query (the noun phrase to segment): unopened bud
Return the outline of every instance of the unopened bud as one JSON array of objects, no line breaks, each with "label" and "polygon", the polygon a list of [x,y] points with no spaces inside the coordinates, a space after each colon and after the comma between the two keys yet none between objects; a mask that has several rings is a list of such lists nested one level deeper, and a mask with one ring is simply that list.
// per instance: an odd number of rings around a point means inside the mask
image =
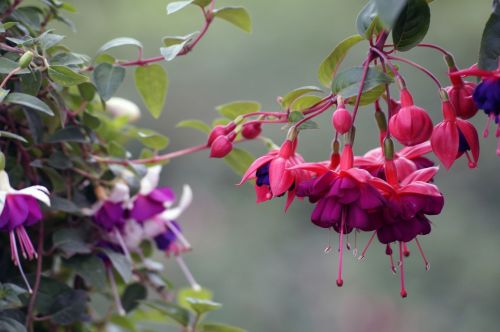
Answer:
[{"label": "unopened bud", "polygon": [[380,131],[387,131],[387,123],[386,118],[384,113],[380,111],[376,111],[378,112],[375,112],[375,117],[377,125]]},{"label": "unopened bud", "polygon": [[19,67],[23,69],[28,67],[31,63],[34,55],[32,51],[27,51],[19,58],[18,63]]},{"label": "unopened bud", "polygon": [[345,134],[351,129],[353,121],[352,117],[349,111],[344,108],[340,107],[333,113],[332,123],[333,122],[334,129],[340,134]]},{"label": "unopened bud", "polygon": [[[216,138],[211,145],[210,157],[213,158],[222,158],[228,155],[232,150],[233,146],[231,137],[224,135],[223,135]],[[235,135],[230,135],[233,136]]]},{"label": "unopened bud", "polygon": [[116,117],[121,116],[126,116],[129,122],[133,122],[139,119],[141,114],[140,108],[136,104],[129,100],[123,98],[117,97],[111,97],[106,103],[106,110],[114,116]]},{"label": "unopened bud", "polygon": [[394,144],[391,138],[390,139],[389,137],[384,140],[384,155],[386,160],[393,160],[394,158]]},{"label": "unopened bud", "polygon": [[260,123],[253,123],[249,124],[243,125],[242,134],[243,137],[247,139],[253,139],[259,136],[262,131]]}]

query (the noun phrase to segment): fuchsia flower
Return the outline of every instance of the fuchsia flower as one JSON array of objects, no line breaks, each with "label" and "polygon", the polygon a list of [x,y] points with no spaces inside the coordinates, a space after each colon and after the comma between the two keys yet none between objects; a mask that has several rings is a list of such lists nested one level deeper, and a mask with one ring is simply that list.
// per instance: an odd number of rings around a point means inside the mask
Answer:
[{"label": "fuchsia flower", "polygon": [[408,146],[412,146],[424,142],[430,138],[433,126],[430,117],[424,109],[414,105],[413,99],[409,91],[404,87],[400,92],[400,97],[401,107],[399,111],[390,118],[389,125],[389,129],[392,135],[402,144]]},{"label": "fuchsia flower", "polygon": [[479,144],[477,132],[473,125],[469,122],[456,117],[452,104],[448,100],[442,101],[442,109],[444,120],[440,123],[436,125],[432,134],[431,141],[432,148],[435,154],[448,170],[457,158],[464,154],[466,155],[469,162],[469,167],[472,168],[476,167],[479,156]]},{"label": "fuchsia flower", "polygon": [[457,67],[451,67],[450,70],[450,80],[452,85],[444,89],[448,92],[449,99],[455,110],[457,116],[463,119],[468,119],[472,117],[477,113],[478,109],[476,106],[472,97],[477,85],[472,82],[465,82],[462,78],[458,76],[452,75],[452,73],[457,71]]},{"label": "fuchsia flower", "polygon": [[244,125],[241,133],[244,138],[249,139],[254,139],[260,135],[262,131],[261,124],[259,123],[250,123]]},{"label": "fuchsia flower", "polygon": [[[409,147],[405,147],[394,155],[394,162],[397,172],[398,180],[402,180],[416,170],[433,166],[433,162],[424,156],[432,151],[431,145],[429,141]],[[359,156],[354,157],[354,166],[364,169],[371,173],[374,176],[385,180],[385,160],[382,149],[380,147],[371,150],[361,157]]]},{"label": "fuchsia flower", "polygon": [[310,178],[309,172],[299,169],[290,169],[294,166],[305,162],[299,154],[295,153],[297,140],[291,140],[287,139],[282,145],[280,149],[272,150],[267,154],[255,160],[250,166],[243,176],[240,185],[251,179],[256,179],[255,188],[258,203],[277,197],[281,196],[288,192],[287,200],[285,206],[286,211],[295,197],[296,187],[299,183]]},{"label": "fuchsia flower", "polygon": [[343,105],[337,108],[334,112],[332,118],[332,122],[333,126],[338,133],[341,134],[345,134],[351,129],[353,122],[352,116],[348,110],[343,107]]},{"label": "fuchsia flower", "polygon": [[3,170],[0,170],[0,231],[9,232],[11,255],[14,265],[18,267],[20,272],[29,292],[31,293],[31,288],[26,278],[19,258],[17,241],[19,241],[19,247],[24,258],[31,260],[38,257],[37,253],[26,231],[25,227],[38,223],[42,219],[43,215],[38,202],[39,201],[50,207],[50,200],[47,188],[37,185],[25,188],[21,190],[16,190],[11,187],[7,173]]},{"label": "fuchsia flower", "polygon": [[218,136],[211,144],[210,155],[211,158],[222,158],[226,156],[232,151],[233,147],[233,142],[236,137],[236,135],[233,131],[231,134]]}]

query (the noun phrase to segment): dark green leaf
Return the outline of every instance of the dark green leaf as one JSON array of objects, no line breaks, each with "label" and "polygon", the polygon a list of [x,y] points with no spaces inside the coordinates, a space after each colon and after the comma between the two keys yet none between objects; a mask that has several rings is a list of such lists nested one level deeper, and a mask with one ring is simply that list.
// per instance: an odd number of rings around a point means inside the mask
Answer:
[{"label": "dark green leaf", "polygon": [[4,311],[4,310],[22,307],[23,305],[19,297],[21,295],[26,293],[26,290],[14,284],[7,283],[3,284],[0,284],[0,312]]},{"label": "dark green leaf", "polygon": [[347,38],[340,42],[328,56],[324,59],[319,68],[318,73],[318,78],[321,83],[326,86],[329,87],[333,78],[338,70],[343,60],[346,56],[350,49],[365,38],[360,35],[354,35]]},{"label": "dark green leaf", "polygon": [[75,255],[68,259],[63,262],[68,268],[72,269],[75,273],[83,278],[88,285],[97,289],[104,289],[106,286],[106,274],[104,265],[102,259],[94,255]]},{"label": "dark green leaf", "polygon": [[100,63],[95,69],[93,75],[95,84],[98,92],[102,99],[106,101],[110,99],[115,93],[123,81],[126,72],[125,68],[117,66],[112,65],[107,63]]},{"label": "dark green leaf", "polygon": [[16,320],[13,319],[8,317],[0,317],[0,331],[3,332],[25,332],[27,331],[24,325]]},{"label": "dark green leaf", "polygon": [[51,33],[45,33],[38,38],[38,42],[41,48],[44,50],[48,49],[58,44],[65,38],[64,36]]},{"label": "dark green leaf", "polygon": [[[362,77],[363,69],[362,67],[353,67],[355,68],[350,68],[339,73],[332,82],[332,89],[333,93],[340,95],[346,99],[357,96],[359,90]],[[363,86],[361,102],[362,105],[373,102],[376,99],[384,92],[385,88],[384,84],[388,84],[393,82],[392,78],[377,68],[371,67],[368,71]]]},{"label": "dark green leaf", "polygon": [[395,48],[400,51],[405,51],[409,50],[422,41],[427,33],[430,23],[430,10],[429,6],[425,0],[408,0],[393,28],[392,35]]},{"label": "dark green leaf", "polygon": [[3,101],[10,91],[11,90],[5,90],[7,89],[0,88],[0,103],[4,102]]},{"label": "dark green leaf", "polygon": [[[0,74],[4,74],[4,75],[8,74],[12,71],[18,67],[18,63],[9,59],[5,57],[0,57]],[[25,74],[27,74],[31,72],[27,69],[22,69],[16,73],[16,75]]]},{"label": "dark green leaf", "polygon": [[128,285],[123,294],[121,300],[123,307],[127,313],[135,309],[139,305],[140,301],[147,299],[147,290],[142,284],[138,283],[134,283],[129,285]]},{"label": "dark green leaf", "polygon": [[58,130],[49,138],[48,142],[53,143],[70,142],[87,143],[88,139],[83,133],[81,128],[74,126],[68,126]]},{"label": "dark green leaf", "polygon": [[62,86],[67,87],[80,84],[88,81],[89,80],[87,76],[78,73],[65,66],[50,66],[48,70],[48,74],[51,79],[56,83]]},{"label": "dark green leaf", "polygon": [[91,58],[86,55],[81,54],[77,53],[57,53],[52,59],[51,64],[54,65],[66,66],[73,65],[86,65],[90,63],[91,59]]},{"label": "dark green leaf", "polygon": [[202,323],[200,332],[246,332],[246,331],[240,328],[228,325],[217,323]]},{"label": "dark green leaf", "polygon": [[235,173],[239,175],[243,175],[250,165],[255,159],[255,157],[247,151],[239,148],[233,148],[230,154],[224,158],[225,162],[232,168]]},{"label": "dark green leaf", "polygon": [[288,93],[282,98],[281,103],[282,107],[286,109],[289,108],[293,101],[303,95],[308,94],[314,92],[321,92],[323,91],[319,88],[314,86],[305,86],[293,90]]},{"label": "dark green leaf", "polygon": [[97,91],[95,86],[91,83],[89,82],[85,82],[83,83],[78,85],[78,89],[80,93],[80,94],[84,100],[89,101],[89,102],[93,100],[96,92]]},{"label": "dark green leaf", "polygon": [[356,19],[356,27],[358,31],[359,35],[364,36],[369,39],[371,37],[372,31],[370,31],[370,27],[374,28],[375,27],[372,23],[377,17],[376,5],[374,0],[370,0],[361,10],[358,15]]},{"label": "dark green leaf", "polygon": [[102,250],[110,260],[113,266],[122,278],[125,283],[129,283],[132,278],[132,265],[130,261],[123,255],[115,252],[109,249],[102,249]]},{"label": "dark green leaf", "polygon": [[48,160],[48,165],[54,168],[61,170],[65,170],[70,168],[73,167],[73,163],[70,158],[60,151],[55,151]]},{"label": "dark green leaf", "polygon": [[164,106],[168,88],[168,77],[166,72],[161,65],[157,64],[138,67],[135,72],[135,82],[137,89],[150,113],[152,114],[154,118],[158,118],[162,113]]},{"label": "dark green leaf", "polygon": [[[36,308],[39,314],[43,315],[47,315],[52,313],[53,306],[58,295],[64,294],[64,293],[72,291],[72,289],[64,283],[53,278],[42,276],[39,290],[36,301]],[[34,281],[34,275],[28,278],[32,285]]]},{"label": "dark green leaf", "polygon": [[148,300],[146,301],[141,301],[141,303],[145,305],[160,311],[161,312],[178,323],[182,326],[188,326],[190,319],[190,314],[188,310],[172,303],[163,302],[159,300]]},{"label": "dark green leaf", "polygon": [[261,106],[259,103],[250,101],[236,101],[233,102],[217,106],[216,109],[220,114],[232,120],[241,115],[260,111]]},{"label": "dark green leaf", "polygon": [[5,102],[25,106],[52,116],[54,115],[53,111],[41,100],[36,97],[27,94],[14,92],[8,95],[5,99]]},{"label": "dark green leaf", "polygon": [[84,229],[78,228],[62,228],[53,233],[53,247],[62,251],[65,255],[65,257],[70,257],[77,253],[82,254],[87,254],[91,252],[90,244],[86,243],[85,239],[86,233]]},{"label": "dark green leaf", "polygon": [[40,71],[34,71],[29,74],[24,75],[20,76],[21,88],[22,92],[34,96],[38,95],[39,92],[42,84],[43,79],[42,75]]},{"label": "dark green leaf", "polygon": [[43,139],[43,122],[41,118],[40,114],[38,111],[34,111],[30,109],[24,109],[23,112],[27,120],[31,135],[35,144],[39,144],[42,143]]},{"label": "dark green leaf", "polygon": [[72,289],[68,291],[63,293],[56,296],[54,302],[51,307],[50,311],[51,313],[50,317],[52,322],[61,325],[65,326],[84,319],[86,315],[85,314],[87,298],[86,292],[82,290],[74,290]]},{"label": "dark green leaf", "polygon": [[299,121],[304,118],[304,116],[302,112],[296,111],[291,111],[288,117],[288,122],[291,123],[295,123]]},{"label": "dark green leaf", "polygon": [[20,136],[16,134],[5,131],[0,131],[0,138],[2,137],[14,139],[18,140],[24,143],[27,143],[27,140],[21,136]]},{"label": "dark green leaf", "polygon": [[176,125],[176,127],[183,128],[192,128],[207,134],[210,133],[211,129],[207,124],[200,120],[195,119],[191,119],[189,120],[184,120],[180,122]]},{"label": "dark green leaf", "polygon": [[208,312],[218,310],[222,307],[222,304],[208,300],[196,298],[189,298],[190,297],[186,298],[187,302],[194,311],[199,315],[201,315]]},{"label": "dark green leaf", "polygon": [[[489,18],[484,28],[482,36],[478,63],[478,67],[482,69],[489,70],[493,70],[497,68],[500,54],[500,13],[493,12]],[[500,8],[500,4],[498,7]]]},{"label": "dark green leaf", "polygon": [[79,212],[79,208],[72,201],[59,196],[53,195],[51,197],[51,205],[50,209],[54,211],[60,211],[68,213],[74,213]]},{"label": "dark green leaf", "polygon": [[97,52],[97,54],[103,53],[104,52],[112,48],[123,46],[128,46],[126,45],[134,46],[140,49],[144,48],[143,47],[142,43],[139,41],[135,39],[127,37],[119,37],[121,38],[116,38],[109,41],[102,46],[101,47]]},{"label": "dark green leaf", "polygon": [[225,20],[229,22],[243,30],[243,31],[250,32],[252,31],[252,25],[250,16],[244,7],[225,7],[214,11],[214,16]]},{"label": "dark green leaf", "polygon": [[376,8],[378,15],[385,26],[389,29],[391,29],[397,20],[405,5],[407,0],[375,0]]}]

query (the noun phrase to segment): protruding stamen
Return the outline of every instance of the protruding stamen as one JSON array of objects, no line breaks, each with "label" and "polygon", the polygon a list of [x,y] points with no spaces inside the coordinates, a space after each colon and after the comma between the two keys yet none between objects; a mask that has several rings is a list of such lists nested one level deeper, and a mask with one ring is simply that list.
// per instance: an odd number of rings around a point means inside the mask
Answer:
[{"label": "protruding stamen", "polygon": [[420,244],[420,243],[416,237],[415,240],[415,241],[417,245],[419,251],[424,262],[426,271],[429,271],[430,267],[429,261],[428,261],[426,256]]},{"label": "protruding stamen", "polygon": [[128,261],[132,263],[132,259],[130,253],[118,228],[115,227],[113,230],[116,237],[122,250],[123,250],[125,256]]},{"label": "protruding stamen", "polygon": [[494,119],[494,115],[495,114],[491,113],[487,120],[485,127],[483,130],[483,137],[485,137],[485,138],[489,136],[489,129],[491,121]]},{"label": "protruding stamen", "polygon": [[361,254],[358,258],[358,260],[362,260],[365,256],[367,251],[373,240],[377,232],[375,231],[374,231],[368,241],[363,250]]},{"label": "protruding stamen", "polygon": [[184,236],[180,230],[169,220],[166,220],[165,223],[168,227],[174,234],[179,241],[183,244],[185,250],[191,250],[192,248],[191,244],[188,241]]},{"label": "protruding stamen", "polygon": [[356,230],[354,230],[354,243],[353,256],[356,257],[357,257],[358,252],[357,239],[357,235],[358,231]]},{"label": "protruding stamen", "polygon": [[397,270],[394,263],[393,256],[393,251],[389,243],[388,245],[387,243],[385,253],[389,256],[390,260],[390,264],[392,273],[396,275],[397,274]]},{"label": "protruding stamen", "polygon": [[19,259],[19,257],[17,249],[17,245],[15,236],[14,231],[10,231],[9,234],[10,240],[11,256],[14,263],[14,265],[18,266],[19,271],[23,280],[24,281],[29,293],[31,294],[32,293],[32,289],[27,279]]},{"label": "protruding stamen", "polygon": [[465,151],[465,154],[468,160],[468,167],[472,169],[472,168],[476,168],[477,167],[477,163],[474,161],[472,159],[469,153],[469,151]]},{"label": "protruding stamen", "polygon": [[349,239],[349,234],[346,234],[346,248],[349,252],[351,249],[351,247]]},{"label": "protruding stamen", "polygon": [[19,240],[19,242],[23,255],[24,259],[29,258],[27,259],[31,260],[35,258],[39,258],[28,235],[24,227],[25,226],[20,226],[15,229],[15,231],[17,236]]},{"label": "protruding stamen", "polygon": [[126,312],[123,307],[115,280],[112,269],[110,266],[106,266],[107,273],[109,281],[111,285],[111,289],[115,303],[116,309],[119,315],[121,316],[125,316]]},{"label": "protruding stamen", "polygon": [[405,241],[403,244],[403,252],[405,257],[409,257],[410,256],[410,252],[407,246],[407,244]]},{"label": "protruding stamen", "polygon": [[401,242],[399,242],[399,246],[400,264],[400,268],[401,266],[400,273],[400,277],[401,289],[400,294],[402,298],[406,298],[407,296],[407,292],[405,288],[404,271],[404,260],[403,247],[403,243]]},{"label": "protruding stamen", "polygon": [[324,253],[327,253],[331,252],[332,248],[331,243],[333,228],[334,227],[330,227],[328,231],[328,243],[324,250]]},{"label": "protruding stamen", "polygon": [[340,231],[339,242],[339,250],[338,271],[338,276],[336,282],[338,287],[341,287],[343,284],[342,274],[343,260],[343,245],[344,231],[347,215],[347,210],[343,208],[342,212],[341,221]]},{"label": "protruding stamen", "polygon": [[179,254],[177,257],[176,255],[176,260],[180,268],[184,274],[190,285],[193,290],[198,291],[202,289],[202,287],[198,284],[194,278],[194,277],[189,269],[183,259]]}]

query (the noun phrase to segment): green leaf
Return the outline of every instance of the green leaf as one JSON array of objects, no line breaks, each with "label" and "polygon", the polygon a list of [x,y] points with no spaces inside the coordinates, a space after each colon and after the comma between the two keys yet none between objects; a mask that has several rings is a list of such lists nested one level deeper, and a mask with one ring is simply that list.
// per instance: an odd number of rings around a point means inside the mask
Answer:
[{"label": "green leaf", "polygon": [[[39,314],[44,315],[48,315],[55,312],[53,311],[58,309],[54,307],[57,297],[62,294],[72,291],[70,287],[64,283],[54,278],[46,277],[42,275],[41,280],[40,286],[36,301],[36,308]],[[33,285],[34,279],[34,275],[31,275],[28,279]]]},{"label": "green leaf", "polygon": [[21,295],[26,293],[26,290],[14,284],[8,283],[0,284],[0,314],[4,310],[18,308],[22,307],[23,305],[19,297]]},{"label": "green leaf", "polygon": [[322,98],[318,96],[310,95],[306,95],[298,98],[292,103],[291,107],[291,111],[297,111],[301,112],[313,106],[322,100]]},{"label": "green leaf", "polygon": [[50,311],[51,313],[50,317],[52,322],[63,326],[68,325],[81,320],[85,318],[86,305],[87,299],[87,295],[85,291],[81,290],[76,290],[72,289],[68,291],[63,293],[56,296],[54,302],[51,307]]},{"label": "green leaf", "polygon": [[195,36],[199,34],[199,32],[194,32],[184,36],[167,36],[163,38],[163,42],[167,47],[170,46],[184,43],[187,41],[191,41],[194,37]]},{"label": "green leaf", "polygon": [[250,16],[244,7],[225,7],[214,11],[214,16],[225,20],[231,23],[246,32],[252,32],[252,25]]},{"label": "green leaf", "polygon": [[78,73],[65,66],[50,66],[48,70],[48,74],[50,79],[62,86],[67,87],[80,84],[88,81],[89,80],[87,76]]},{"label": "green leaf", "polygon": [[236,327],[224,324],[216,323],[203,323],[200,328],[200,332],[246,332],[246,330]]},{"label": "green leaf", "polygon": [[5,332],[25,332],[27,331],[24,325],[17,321],[17,320],[7,317],[0,317],[0,331]]},{"label": "green leaf", "polygon": [[28,143],[28,141],[23,137],[16,134],[5,131],[0,131],[0,138],[2,137],[14,139],[18,140],[24,143]]},{"label": "green leaf", "polygon": [[158,118],[161,114],[164,106],[168,88],[168,77],[166,72],[161,65],[157,64],[138,67],[135,72],[135,82],[137,89],[141,96],[147,108],[154,118]]},{"label": "green leaf", "polygon": [[493,12],[489,18],[484,28],[482,36],[478,63],[478,67],[482,69],[489,70],[495,70],[498,66],[498,59],[500,55],[500,13]]},{"label": "green leaf", "polygon": [[60,129],[50,136],[48,143],[74,142],[83,143],[88,143],[88,138],[82,133],[82,129],[76,126],[67,126],[67,127]]},{"label": "green leaf", "polygon": [[160,52],[166,61],[170,61],[172,60],[181,52],[188,41],[188,40],[183,41],[183,42],[166,47],[164,47],[160,48]]},{"label": "green leaf", "polygon": [[123,294],[121,298],[122,305],[126,312],[129,312],[135,309],[139,305],[140,301],[147,299],[147,290],[142,284],[138,283],[133,283],[128,285]]},{"label": "green leaf", "polygon": [[[56,195],[51,195],[51,204],[50,209],[54,211],[60,211],[68,213],[75,213],[79,212],[79,209],[77,205],[72,201]],[[30,164],[33,166],[33,163]]]},{"label": "green leaf", "polygon": [[199,6],[203,8],[207,6],[211,3],[211,0],[194,0],[193,3],[194,4]]},{"label": "green leaf", "polygon": [[38,38],[38,43],[42,49],[43,50],[49,49],[50,48],[60,43],[65,37],[65,36],[55,34],[51,33],[45,33]]},{"label": "green leaf", "polygon": [[97,52],[97,54],[99,54],[116,47],[125,46],[134,46],[140,49],[144,48],[143,47],[142,43],[139,41],[133,38],[125,37],[119,37],[121,38],[116,38],[109,41],[102,46],[101,46]]},{"label": "green leaf", "polygon": [[138,129],[135,134],[137,138],[141,143],[147,147],[157,150],[163,149],[167,147],[169,143],[169,139],[165,136],[160,134],[153,130],[147,129]]},{"label": "green leaf", "polygon": [[[8,74],[12,71],[18,67],[18,63],[9,59],[4,57],[0,57],[0,74],[4,74],[4,75]],[[27,69],[22,69],[16,73],[16,75],[25,74],[27,74],[31,72]]]},{"label": "green leaf", "polygon": [[393,28],[392,35],[394,46],[398,51],[408,51],[423,40],[429,28],[430,22],[430,10],[429,6],[425,0],[408,0]]},{"label": "green leaf", "polygon": [[[334,94],[338,94],[347,99],[358,95],[359,88],[362,77],[363,69],[362,67],[353,67],[340,72],[335,78],[332,83],[332,90]],[[361,104],[364,105],[372,102],[380,96],[385,90],[385,85],[393,82],[392,78],[377,68],[370,67],[367,73],[362,92]],[[351,98],[350,103],[356,98]]]},{"label": "green leaf", "polygon": [[55,116],[54,115],[53,111],[41,100],[36,97],[27,94],[14,92],[8,95],[5,99],[5,102],[24,106],[44,113],[51,116]]},{"label": "green leaf", "polygon": [[285,109],[289,108],[293,101],[300,97],[300,96],[314,92],[321,92],[323,91],[319,88],[314,86],[305,86],[293,90],[288,93],[282,98],[281,103],[282,107]]},{"label": "green leaf", "polygon": [[375,0],[369,0],[367,4],[362,8],[358,15],[356,19],[356,27],[358,31],[359,35],[365,36],[368,40],[371,36],[370,26],[375,27],[372,23],[377,17],[377,10]]},{"label": "green leaf", "polygon": [[70,257],[76,254],[89,254],[91,250],[90,244],[86,243],[85,239],[86,233],[84,229],[80,228],[61,228],[56,231],[52,236],[53,242],[53,248],[61,250],[65,255],[65,257]]},{"label": "green leaf", "polygon": [[296,111],[292,111],[288,116],[288,122],[291,123],[295,123],[299,121],[304,118],[304,114],[302,112]]},{"label": "green leaf", "polygon": [[222,304],[208,300],[203,299],[191,298],[187,297],[186,300],[187,302],[194,311],[199,315],[201,315],[208,312],[218,310],[222,307]]},{"label": "green leaf", "polygon": [[237,101],[217,106],[216,109],[221,115],[233,120],[238,116],[259,111],[261,107],[259,103],[251,101]]},{"label": "green leaf", "polygon": [[101,249],[106,255],[110,260],[113,266],[121,277],[125,283],[129,283],[132,279],[132,263],[123,255],[115,252],[109,249]]},{"label": "green leaf", "polygon": [[408,0],[374,0],[376,5],[376,10],[381,20],[385,26],[389,29],[391,29],[397,20],[403,9],[407,1]]},{"label": "green leaf", "polygon": [[107,283],[107,279],[104,264],[102,260],[98,257],[94,255],[75,255],[68,260],[64,260],[64,265],[71,269],[78,275],[84,279],[87,285],[93,287],[97,289],[102,289],[106,288]]},{"label": "green leaf", "polygon": [[89,82],[85,82],[78,85],[78,89],[80,94],[83,99],[90,102],[94,99],[96,91],[97,91],[95,85]]},{"label": "green leaf", "polygon": [[225,162],[232,168],[235,173],[239,175],[243,175],[250,165],[255,159],[255,157],[247,151],[239,148],[233,148],[230,154],[224,157]]},{"label": "green leaf", "polygon": [[52,154],[48,160],[48,165],[54,168],[61,170],[66,170],[72,167],[73,167],[73,163],[70,158],[63,153],[64,152],[58,151],[56,149],[56,151],[52,153]]},{"label": "green leaf", "polygon": [[161,312],[178,323],[182,326],[188,326],[190,319],[190,314],[188,310],[180,306],[176,305],[172,303],[163,302],[159,300],[148,300],[146,301],[141,301],[141,303],[145,305],[160,311]]},{"label": "green leaf", "polygon": [[10,91],[11,90],[5,90],[7,89],[0,88],[0,103],[4,102],[3,101]]},{"label": "green leaf", "polygon": [[318,73],[318,78],[321,83],[326,86],[329,87],[333,78],[338,70],[342,62],[351,48],[358,43],[364,39],[364,37],[360,35],[354,35],[347,38],[340,42],[328,56],[324,59],[319,68]]},{"label": "green leaf", "polygon": [[106,63],[100,63],[94,70],[93,76],[96,87],[99,94],[104,101],[109,100],[115,93],[123,81],[126,72],[125,68],[124,68]]},{"label": "green leaf", "polygon": [[187,309],[191,309],[190,303],[188,302],[188,298],[193,299],[208,300],[212,300],[213,296],[213,293],[209,290],[204,288],[202,289],[184,288],[180,288],[177,294],[177,301],[180,306]]},{"label": "green leaf", "polygon": [[169,15],[181,10],[182,9],[193,3],[193,0],[188,0],[190,1],[177,1],[169,3],[166,8],[167,14],[168,15]]},{"label": "green leaf", "polygon": [[81,54],[77,53],[69,53],[65,52],[63,53],[59,53],[55,55],[52,59],[51,64],[54,65],[68,66],[71,65],[86,65],[90,63],[91,59],[91,58],[86,55]]},{"label": "green leaf", "polygon": [[181,128],[192,128],[202,132],[208,134],[210,133],[211,129],[207,124],[200,120],[194,119],[190,119],[188,120],[184,120],[177,123],[176,127]]},{"label": "green leaf", "polygon": [[20,76],[21,90],[24,93],[34,96],[37,96],[40,90],[43,80],[43,79],[42,75],[40,71],[34,71],[29,74]]}]

